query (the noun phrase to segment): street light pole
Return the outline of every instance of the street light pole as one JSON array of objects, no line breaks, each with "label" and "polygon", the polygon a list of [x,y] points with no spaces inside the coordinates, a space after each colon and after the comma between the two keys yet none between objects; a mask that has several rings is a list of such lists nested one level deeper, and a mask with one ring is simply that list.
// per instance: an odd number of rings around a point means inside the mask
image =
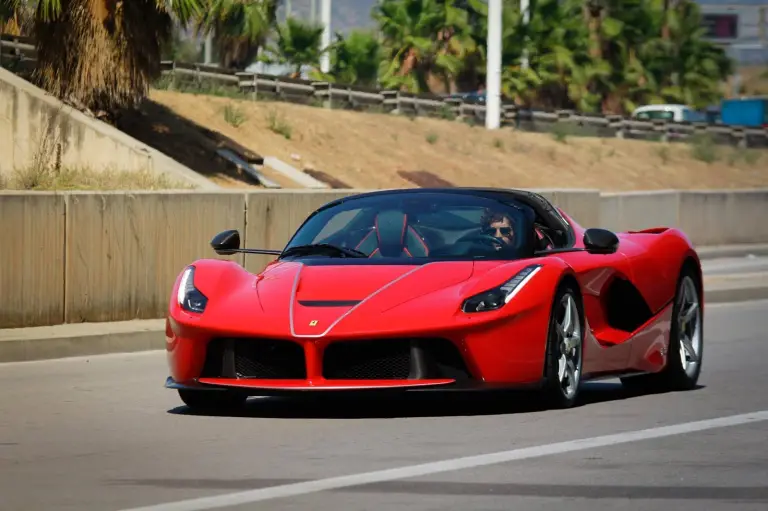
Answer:
[{"label": "street light pole", "polygon": [[[322,0],[321,13],[321,19],[323,26],[322,41],[321,45],[322,49],[327,50],[331,43],[331,20],[332,16],[331,11],[331,0]],[[330,55],[328,51],[324,52],[321,57],[321,71],[324,73],[329,73],[330,69]]]},{"label": "street light pole", "polygon": [[488,17],[486,82],[486,128],[491,130],[500,128],[501,78],[502,19],[502,0],[488,0]]},{"label": "street light pole", "polygon": [[209,32],[206,36],[204,46],[204,62],[207,66],[212,64],[212,53],[213,37],[213,33]]},{"label": "street light pole", "polygon": [[[520,0],[520,10],[523,15],[523,22],[527,29],[530,19],[529,0]],[[521,61],[521,66],[524,70],[529,68],[529,63],[527,47],[524,47],[522,56]],[[527,37],[526,40],[527,43]]]}]

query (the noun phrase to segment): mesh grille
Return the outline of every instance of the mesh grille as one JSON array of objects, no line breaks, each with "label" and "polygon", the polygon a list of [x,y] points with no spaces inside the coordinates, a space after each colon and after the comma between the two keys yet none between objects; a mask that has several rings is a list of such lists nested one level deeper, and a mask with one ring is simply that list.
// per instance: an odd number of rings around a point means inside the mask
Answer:
[{"label": "mesh grille", "polygon": [[218,338],[213,340],[208,344],[206,360],[201,376],[208,377],[275,379],[302,379],[306,378],[305,358],[303,348],[298,344],[290,341],[254,338],[236,339]]},{"label": "mesh grille", "polygon": [[304,352],[301,346],[295,343],[288,341],[260,339],[237,340],[234,345],[235,355],[235,370],[238,377],[268,379],[306,379],[306,370],[304,358]]},{"label": "mesh grille", "polygon": [[371,341],[341,342],[332,344],[325,350],[323,361],[323,374],[326,379],[408,379],[411,364],[410,345],[409,340],[377,340]]}]

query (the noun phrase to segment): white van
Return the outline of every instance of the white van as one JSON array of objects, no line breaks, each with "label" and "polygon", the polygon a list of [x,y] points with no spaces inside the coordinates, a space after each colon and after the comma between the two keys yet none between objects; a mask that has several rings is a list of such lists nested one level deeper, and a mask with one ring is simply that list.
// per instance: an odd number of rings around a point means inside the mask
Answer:
[{"label": "white van", "polygon": [[660,104],[658,105],[645,105],[634,110],[631,115],[632,119],[643,121],[648,120],[665,120],[669,122],[681,122],[693,120],[696,116],[696,112],[686,105],[674,104]]}]

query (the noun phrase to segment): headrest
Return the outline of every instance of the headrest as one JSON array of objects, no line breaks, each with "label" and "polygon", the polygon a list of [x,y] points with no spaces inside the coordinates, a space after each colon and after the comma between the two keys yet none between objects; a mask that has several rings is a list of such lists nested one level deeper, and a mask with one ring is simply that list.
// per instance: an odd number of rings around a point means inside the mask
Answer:
[{"label": "headrest", "polygon": [[407,215],[400,211],[394,210],[380,212],[377,216],[375,221],[376,231],[380,253],[384,256],[397,257],[401,255],[404,246],[407,222]]}]

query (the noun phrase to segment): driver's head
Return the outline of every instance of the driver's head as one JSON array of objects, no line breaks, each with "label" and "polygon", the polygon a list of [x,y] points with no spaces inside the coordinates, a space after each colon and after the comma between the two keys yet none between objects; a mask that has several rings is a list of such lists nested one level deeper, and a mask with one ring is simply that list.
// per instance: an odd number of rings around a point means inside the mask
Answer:
[{"label": "driver's head", "polygon": [[505,244],[510,245],[513,243],[514,234],[512,221],[511,221],[510,217],[502,213],[489,211],[486,214],[483,219],[483,233],[495,237]]}]

